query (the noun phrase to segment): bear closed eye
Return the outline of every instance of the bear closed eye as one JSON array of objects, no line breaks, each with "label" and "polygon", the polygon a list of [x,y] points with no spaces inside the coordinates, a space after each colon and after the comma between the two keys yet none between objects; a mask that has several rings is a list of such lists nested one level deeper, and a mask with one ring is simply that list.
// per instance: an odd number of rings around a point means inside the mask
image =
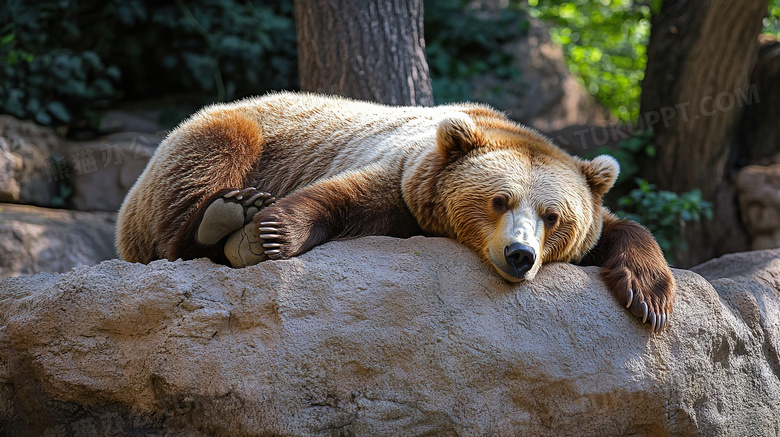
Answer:
[{"label": "bear closed eye", "polygon": [[[405,237],[419,234],[451,237],[468,247],[508,282],[532,281],[542,264],[555,261],[592,263],[602,266],[602,276],[619,303],[658,332],[667,325],[674,295],[674,280],[651,234],[636,223],[619,220],[602,206],[602,197],[613,185],[620,169],[615,159],[602,155],[588,162],[567,154],[534,131],[507,119],[504,115],[484,105],[468,104],[405,108],[310,94],[280,93],[205,108],[180,125],[163,142],[125,200],[118,219],[117,244],[121,258],[131,261],[204,257],[239,268],[268,259],[280,259],[301,254],[326,241],[370,235]],[[253,205],[261,196],[277,198],[273,205]],[[234,200],[231,195],[252,198],[251,207]],[[236,193],[232,187],[258,187]]]}]

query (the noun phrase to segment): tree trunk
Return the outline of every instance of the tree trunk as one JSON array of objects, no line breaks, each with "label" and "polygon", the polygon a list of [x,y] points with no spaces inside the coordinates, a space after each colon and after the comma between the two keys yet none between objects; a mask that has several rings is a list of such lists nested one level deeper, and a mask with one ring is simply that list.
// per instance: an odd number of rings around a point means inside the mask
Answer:
[{"label": "tree trunk", "polygon": [[699,188],[706,200],[713,202],[714,216],[712,221],[688,228],[686,234],[687,250],[678,250],[677,259],[684,265],[691,265],[724,253],[748,249],[747,236],[740,222],[729,171],[729,157],[743,109],[754,100],[755,89],[750,88],[749,80],[758,49],[758,38],[769,0],[665,0],[659,13],[654,17],[648,51],[647,69],[642,89],[640,125],[654,129],[658,158],[647,162],[643,171],[661,188],[679,193]]},{"label": "tree trunk", "polygon": [[751,77],[751,86],[755,87],[756,92],[752,104],[746,106],[740,126],[738,137],[738,166],[741,167],[752,164],[768,165],[774,163],[780,163],[780,131],[777,124],[780,119],[780,66],[780,41],[762,36],[756,64]]},{"label": "tree trunk", "polygon": [[418,105],[429,106],[433,104],[431,81],[424,51],[425,46],[423,32],[423,0],[296,0],[295,5],[301,90],[340,95],[394,105]]}]

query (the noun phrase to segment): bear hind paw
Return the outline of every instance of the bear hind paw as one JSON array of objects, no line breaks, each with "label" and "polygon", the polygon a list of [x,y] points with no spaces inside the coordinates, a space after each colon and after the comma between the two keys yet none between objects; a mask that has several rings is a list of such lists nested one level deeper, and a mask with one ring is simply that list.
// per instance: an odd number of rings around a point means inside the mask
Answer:
[{"label": "bear hind paw", "polygon": [[227,189],[213,199],[206,209],[197,230],[196,237],[199,244],[206,246],[211,246],[217,244],[225,237],[241,228],[247,223],[251,221],[252,217],[264,207],[271,204],[276,200],[268,193],[252,187],[242,189]]},{"label": "bear hind paw", "polygon": [[241,229],[233,233],[227,240],[224,247],[224,253],[227,258],[233,267],[240,268],[256,264],[267,259],[274,260],[283,259],[281,237],[279,227],[282,223],[278,222],[265,221],[257,224],[253,222],[248,223]]}]

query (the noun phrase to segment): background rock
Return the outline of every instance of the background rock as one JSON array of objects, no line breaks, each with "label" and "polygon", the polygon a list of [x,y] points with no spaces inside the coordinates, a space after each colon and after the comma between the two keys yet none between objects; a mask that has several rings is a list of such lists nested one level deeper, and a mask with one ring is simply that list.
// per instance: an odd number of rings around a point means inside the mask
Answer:
[{"label": "background rock", "polygon": [[43,208],[24,205],[0,204],[0,277],[12,276],[42,272],[65,272],[76,266],[94,265],[105,259],[117,258],[114,243],[115,213],[95,212],[82,212]]},{"label": "background rock", "polygon": [[[569,70],[565,62],[562,49],[551,41],[549,29],[537,19],[529,19],[529,27],[527,36],[506,44],[502,50],[513,58],[513,65],[520,73],[520,83],[516,80],[500,80],[487,74],[473,81],[475,100],[484,101],[507,113],[511,118],[545,132],[556,131],[570,125],[605,125],[614,120],[609,111],[598,103],[595,99]],[[497,95],[495,89],[506,90]]]},{"label": "background rock", "polygon": [[74,167],[74,176],[69,181],[73,189],[72,196],[69,200],[70,206],[77,210],[118,211],[124,198],[146,166],[162,137],[142,132],[122,132],[104,137],[99,140],[69,144],[70,165]]},{"label": "background rock", "polygon": [[74,142],[65,140],[57,136],[52,130],[29,121],[21,121],[9,116],[0,116],[0,201],[51,207],[66,207],[79,210],[117,211],[129,189],[143,170],[162,136],[155,133],[131,131],[111,134],[92,141]]},{"label": "background rock", "polygon": [[780,164],[768,166],[750,165],[739,171],[736,181],[737,190],[742,219],[752,240],[751,246],[754,250],[780,247]]},{"label": "background rock", "polygon": [[0,187],[0,197],[4,201],[12,201],[22,203],[51,206],[51,199],[58,195],[56,184],[52,177],[55,173],[50,160],[54,156],[62,156],[63,150],[61,141],[52,130],[38,125],[30,121],[22,121],[8,115],[0,115],[0,180],[5,181]]},{"label": "background rock", "polygon": [[780,250],[724,257],[699,268],[713,279],[716,289],[696,273],[676,270],[678,297],[668,332],[654,336],[617,303],[599,281],[598,269],[561,264],[546,265],[533,283],[512,286],[502,281],[465,248],[449,240],[417,237],[407,240],[378,237],[326,244],[300,257],[235,270],[202,260],[152,263],[148,266],[113,260],[60,275],[43,274],[0,281],[0,421],[4,435],[257,435],[724,435],[775,436],[780,432],[780,370],[778,363]]},{"label": "background rock", "polygon": [[23,163],[19,156],[10,152],[8,143],[0,137],[0,202],[11,202],[19,200],[20,190],[19,184],[15,177],[16,172],[20,169]]}]

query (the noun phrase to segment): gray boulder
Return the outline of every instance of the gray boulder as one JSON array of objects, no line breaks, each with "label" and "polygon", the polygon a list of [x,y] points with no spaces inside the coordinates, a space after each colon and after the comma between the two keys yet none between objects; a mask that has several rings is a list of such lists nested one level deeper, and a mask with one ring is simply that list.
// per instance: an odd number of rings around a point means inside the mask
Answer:
[{"label": "gray boulder", "polygon": [[78,210],[118,211],[125,197],[138,177],[143,171],[162,137],[140,132],[123,132],[103,137],[99,140],[69,143],[69,163],[74,169],[74,176],[69,180],[73,189],[72,197],[68,200],[71,208]]},{"label": "gray boulder", "polygon": [[52,129],[37,125],[30,121],[22,121],[9,116],[0,116],[0,201],[51,207],[67,207],[78,210],[117,211],[123,199],[148,162],[156,147],[162,138],[161,133],[130,131],[111,134],[92,141],[75,142],[65,140],[57,136]]},{"label": "gray boulder", "polygon": [[92,265],[117,256],[114,246],[114,231],[116,220],[116,213],[71,211],[36,207],[27,205],[0,204],[0,278],[42,272],[65,272],[74,267]]},{"label": "gray boulder", "polygon": [[780,163],[768,166],[750,165],[740,170],[736,179],[736,185],[742,220],[752,240],[752,246],[754,250],[780,247]]},{"label": "gray boulder", "polygon": [[64,153],[62,142],[52,130],[38,125],[30,121],[23,121],[3,114],[0,118],[0,183],[0,201],[45,205],[51,205],[51,199],[58,195],[56,183],[60,176],[64,176],[65,171],[60,159]]},{"label": "gray boulder", "polygon": [[497,277],[471,252],[450,240],[417,237],[406,240],[379,237],[329,243],[291,260],[266,262],[243,269],[231,269],[203,260],[133,264],[115,260],[61,274],[39,274],[0,281],[0,434],[11,435],[321,436],[336,435],[643,435],[776,436],[780,431],[780,250],[726,256],[697,268],[701,275],[676,269],[678,296],[668,331],[654,336],[613,299],[599,278],[598,269],[562,264],[547,264],[532,283],[511,286]]}]

